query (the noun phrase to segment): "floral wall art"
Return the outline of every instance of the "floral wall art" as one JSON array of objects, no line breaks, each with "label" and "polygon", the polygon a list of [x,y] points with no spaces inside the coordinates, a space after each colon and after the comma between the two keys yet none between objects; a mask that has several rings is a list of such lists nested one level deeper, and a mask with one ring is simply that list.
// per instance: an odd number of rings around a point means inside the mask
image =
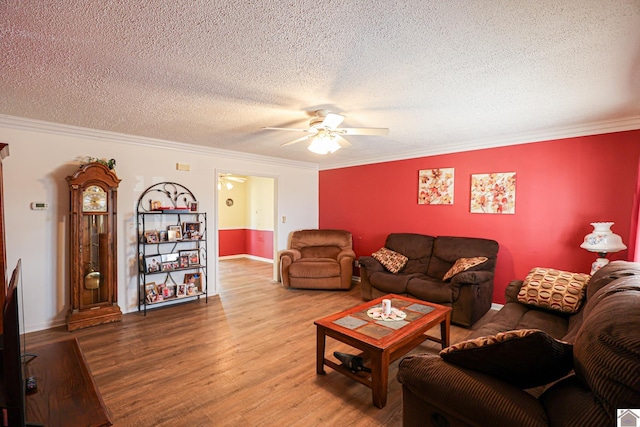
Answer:
[{"label": "floral wall art", "polygon": [[418,204],[439,204],[452,205],[454,198],[454,168],[441,168],[439,169],[428,169],[419,171],[418,192]]},{"label": "floral wall art", "polygon": [[506,172],[508,173],[471,174],[471,198],[470,209],[471,213],[515,214],[515,202],[516,172]]}]

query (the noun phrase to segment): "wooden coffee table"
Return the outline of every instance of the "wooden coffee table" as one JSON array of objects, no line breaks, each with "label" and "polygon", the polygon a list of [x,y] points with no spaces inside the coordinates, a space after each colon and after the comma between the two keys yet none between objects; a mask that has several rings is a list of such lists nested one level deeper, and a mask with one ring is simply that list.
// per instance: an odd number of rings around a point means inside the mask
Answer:
[{"label": "wooden coffee table", "polygon": [[[391,294],[364,303],[347,310],[326,317],[313,322],[317,327],[317,355],[316,364],[317,374],[325,374],[324,364],[372,389],[373,404],[380,409],[386,405],[387,395],[389,364],[401,357],[426,340],[431,340],[441,344],[443,349],[449,345],[451,308],[398,295]],[[326,336],[347,344],[362,351],[359,355],[370,362],[371,374],[352,373],[347,367],[325,358]],[[366,313],[370,309],[380,306],[383,299],[390,299],[393,307],[406,313],[406,319],[393,321],[375,320]],[[426,335],[426,331],[439,324],[441,338]]]}]

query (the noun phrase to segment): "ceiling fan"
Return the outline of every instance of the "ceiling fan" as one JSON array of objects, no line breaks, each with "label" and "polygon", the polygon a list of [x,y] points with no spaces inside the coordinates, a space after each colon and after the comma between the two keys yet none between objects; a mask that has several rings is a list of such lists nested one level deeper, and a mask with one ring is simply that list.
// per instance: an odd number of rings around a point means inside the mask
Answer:
[{"label": "ceiling fan", "polygon": [[231,181],[242,183],[246,182],[247,178],[243,176],[235,176],[229,173],[221,173],[218,177],[218,187],[219,191],[224,185],[229,191],[234,187]]},{"label": "ceiling fan", "polygon": [[344,138],[343,135],[386,135],[390,132],[388,128],[342,128],[338,127],[346,117],[339,114],[329,112],[328,110],[316,110],[310,120],[308,129],[271,127],[265,127],[262,129],[303,132],[309,134],[300,138],[281,144],[281,146],[288,146],[309,139],[313,139],[308,148],[310,151],[321,154],[333,153],[342,147],[346,147],[352,144]]}]

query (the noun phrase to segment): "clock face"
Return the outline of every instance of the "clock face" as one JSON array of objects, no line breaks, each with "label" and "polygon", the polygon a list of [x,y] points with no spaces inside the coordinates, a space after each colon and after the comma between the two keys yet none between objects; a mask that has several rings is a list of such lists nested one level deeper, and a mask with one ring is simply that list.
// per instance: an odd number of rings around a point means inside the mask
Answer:
[{"label": "clock face", "polygon": [[101,187],[93,185],[87,188],[83,193],[83,197],[82,201],[83,207],[83,212],[107,212],[107,194]]}]

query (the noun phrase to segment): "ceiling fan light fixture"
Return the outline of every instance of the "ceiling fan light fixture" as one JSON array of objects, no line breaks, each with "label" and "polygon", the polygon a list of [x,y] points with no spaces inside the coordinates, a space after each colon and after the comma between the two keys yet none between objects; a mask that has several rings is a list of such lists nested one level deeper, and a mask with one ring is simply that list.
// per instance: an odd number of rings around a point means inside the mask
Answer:
[{"label": "ceiling fan light fixture", "polygon": [[321,135],[312,140],[311,144],[309,145],[308,150],[314,153],[319,154],[324,154],[333,153],[341,148],[341,147],[333,136]]}]

